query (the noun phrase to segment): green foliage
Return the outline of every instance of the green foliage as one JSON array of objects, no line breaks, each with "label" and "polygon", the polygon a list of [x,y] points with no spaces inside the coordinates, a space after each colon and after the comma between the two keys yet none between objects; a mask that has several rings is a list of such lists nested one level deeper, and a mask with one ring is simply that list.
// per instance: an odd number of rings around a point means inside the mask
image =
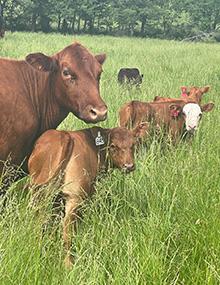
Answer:
[{"label": "green foliage", "polygon": [[60,31],[64,33],[82,33],[80,32],[95,34],[104,33],[104,34],[154,37],[176,39],[181,39],[195,35],[202,31],[205,32],[213,32],[220,23],[220,1],[218,0],[156,0],[121,0],[117,1],[113,0],[64,0],[60,1],[54,0],[1,0],[2,12],[7,29],[13,30],[41,31],[45,32],[54,31]]},{"label": "green foliage", "polygon": [[[151,143],[137,154],[136,172],[125,176],[115,170],[97,183],[97,192],[90,201],[86,201],[82,209],[82,218],[78,226],[78,233],[73,245],[75,256],[75,265],[71,271],[66,271],[63,266],[63,251],[61,233],[61,223],[52,225],[42,233],[45,223],[50,218],[52,205],[50,196],[39,204],[40,213],[31,207],[31,198],[27,190],[22,191],[21,185],[14,185],[9,194],[7,207],[0,216],[0,284],[41,284],[48,285],[63,284],[68,285],[77,284],[152,285],[190,284],[197,285],[216,285],[220,283],[220,248],[219,237],[220,221],[219,217],[220,201],[219,189],[220,175],[219,169],[220,159],[218,154],[220,146],[219,118],[220,60],[220,46],[216,44],[200,44],[180,43],[172,41],[120,38],[97,36],[80,36],[76,38],[95,53],[106,52],[108,57],[103,67],[104,71],[101,80],[101,92],[109,108],[108,120],[99,124],[104,127],[112,127],[117,125],[117,112],[122,104],[132,99],[149,101],[157,95],[179,97],[181,85],[211,86],[210,92],[204,96],[204,102],[215,101],[215,109],[210,113],[204,114],[198,133],[191,143],[182,143],[175,146],[164,145],[152,138]],[[8,33],[7,37],[0,42],[0,55],[22,59],[30,52],[39,51],[52,55],[73,41],[72,37],[63,35],[27,33]],[[117,73],[121,66],[137,66],[144,75],[143,83],[140,90],[133,89],[129,91],[117,85]],[[59,129],[74,130],[88,126],[71,115],[60,125]]]}]

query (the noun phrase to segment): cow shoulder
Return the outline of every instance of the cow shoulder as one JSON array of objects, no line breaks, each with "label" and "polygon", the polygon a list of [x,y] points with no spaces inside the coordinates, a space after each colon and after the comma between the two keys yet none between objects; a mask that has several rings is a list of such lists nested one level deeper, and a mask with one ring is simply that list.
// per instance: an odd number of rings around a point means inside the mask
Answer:
[{"label": "cow shoulder", "polygon": [[28,162],[28,166],[29,172],[32,177],[32,183],[38,185],[46,184],[63,170],[64,170],[65,166],[69,159],[72,152],[74,143],[70,136],[68,132],[63,131],[49,130],[42,135],[37,141]]}]

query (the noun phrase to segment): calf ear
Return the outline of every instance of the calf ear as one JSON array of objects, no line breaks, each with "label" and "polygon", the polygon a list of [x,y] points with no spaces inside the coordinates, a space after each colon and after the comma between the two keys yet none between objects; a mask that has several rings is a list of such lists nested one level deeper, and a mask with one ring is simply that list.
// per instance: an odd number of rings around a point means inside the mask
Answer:
[{"label": "calf ear", "polygon": [[210,112],[213,108],[214,107],[214,103],[210,102],[211,103],[208,103],[202,106],[201,107],[202,112]]},{"label": "calf ear", "polygon": [[185,86],[181,86],[181,92],[188,95],[189,97],[189,92],[187,87]]},{"label": "calf ear", "polygon": [[160,99],[164,97],[159,96],[155,96],[153,101],[157,101],[162,100]]},{"label": "calf ear", "polygon": [[103,54],[95,55],[96,60],[102,65],[106,59],[106,55],[104,52]]},{"label": "calf ear", "polygon": [[170,112],[171,117],[176,118],[180,115],[182,109],[180,105],[174,104],[173,104],[169,106]]},{"label": "calf ear", "polygon": [[35,53],[27,55],[25,59],[26,61],[27,62],[36,69],[40,71],[47,71],[47,72],[51,71],[55,71],[57,68],[57,64],[55,60],[51,57],[47,56],[42,53]]},{"label": "calf ear", "polygon": [[211,86],[206,86],[200,89],[202,93],[207,93],[209,91],[210,87]]},{"label": "calf ear", "polygon": [[187,91],[187,87],[185,86],[181,86],[181,91],[184,93],[188,92]]},{"label": "calf ear", "polygon": [[140,123],[134,130],[133,128],[133,133],[134,137],[139,138],[141,138],[145,136],[149,128],[149,123],[147,122],[144,122]]}]

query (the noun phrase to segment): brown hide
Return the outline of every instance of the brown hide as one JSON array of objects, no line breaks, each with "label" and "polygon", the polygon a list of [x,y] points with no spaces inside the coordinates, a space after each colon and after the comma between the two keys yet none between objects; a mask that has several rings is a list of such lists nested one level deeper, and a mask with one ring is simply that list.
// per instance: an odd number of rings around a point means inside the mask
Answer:
[{"label": "brown hide", "polygon": [[[1,111],[0,130],[0,161],[5,161],[10,155],[12,163],[19,165],[27,155],[28,157],[33,147],[35,140],[46,130],[56,128],[70,112],[86,122],[95,122],[105,120],[107,113],[107,108],[99,94],[99,81],[102,70],[102,64],[106,58],[104,54],[94,56],[84,47],[78,43],[74,43],[51,57],[45,55],[40,53],[27,55],[26,61],[20,61],[0,58],[0,107]],[[0,162],[0,175],[4,164]]]},{"label": "brown hide", "polygon": [[[91,194],[94,190],[93,186],[97,175],[100,170],[105,170],[109,166],[115,167],[121,169],[125,172],[129,172],[135,170],[134,157],[134,146],[136,139],[144,135],[148,124],[141,124],[132,131],[125,128],[104,129],[96,127],[79,131],[69,132],[50,130],[44,133],[37,141],[28,163],[29,172],[32,176],[32,184],[38,186],[47,183],[60,172],[63,172],[62,189],[65,199],[65,213],[63,229],[63,233],[64,243],[67,254],[65,261],[67,267],[72,265],[72,257],[70,252],[71,244],[71,224],[75,222],[78,208],[86,196]],[[45,187],[44,192],[50,189]]]},{"label": "brown hide", "polygon": [[[184,118],[180,110],[185,104],[185,102],[181,100],[173,100],[175,101],[163,102],[152,102],[150,103],[138,101],[132,101],[128,103],[121,107],[119,114],[120,126],[123,127],[134,128],[142,122],[150,122],[151,126],[151,129],[165,129],[173,139],[175,139],[180,136],[183,131],[184,125]],[[178,113],[178,117],[174,115]]]},{"label": "brown hide", "polygon": [[201,104],[201,102],[203,95],[204,94],[208,92],[210,88],[209,86],[206,86],[201,88],[199,87],[192,87],[188,88],[186,87],[187,90],[190,89],[187,92],[187,95],[183,97],[182,96],[179,98],[173,98],[167,97],[155,96],[154,101],[155,102],[172,102],[182,100],[186,102],[194,102],[200,104]]},{"label": "brown hide", "polygon": [[50,182],[54,178],[62,171],[66,164],[72,152],[74,142],[68,132],[61,132],[54,130],[49,130],[44,133],[41,137],[39,141],[36,142],[34,149],[39,149],[38,153],[33,152],[28,162],[29,169],[34,169],[34,173],[32,173],[32,177],[36,185],[40,186],[41,185]]}]

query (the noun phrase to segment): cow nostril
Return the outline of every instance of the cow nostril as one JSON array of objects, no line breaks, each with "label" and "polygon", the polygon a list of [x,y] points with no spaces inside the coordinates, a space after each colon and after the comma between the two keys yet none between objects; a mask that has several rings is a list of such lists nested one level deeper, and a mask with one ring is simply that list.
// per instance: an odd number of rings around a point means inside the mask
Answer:
[{"label": "cow nostril", "polygon": [[135,165],[132,163],[128,164],[124,164],[124,167],[123,167],[126,171],[130,172],[128,171],[131,171],[135,170]]},{"label": "cow nostril", "polygon": [[105,120],[107,116],[107,107],[103,107],[105,108],[95,109],[97,108],[91,108],[90,110],[90,114],[93,119],[96,119]]},{"label": "cow nostril", "polygon": [[95,119],[96,117],[97,119],[97,113],[95,109],[93,107],[91,110],[90,108],[90,113],[91,117]]}]

